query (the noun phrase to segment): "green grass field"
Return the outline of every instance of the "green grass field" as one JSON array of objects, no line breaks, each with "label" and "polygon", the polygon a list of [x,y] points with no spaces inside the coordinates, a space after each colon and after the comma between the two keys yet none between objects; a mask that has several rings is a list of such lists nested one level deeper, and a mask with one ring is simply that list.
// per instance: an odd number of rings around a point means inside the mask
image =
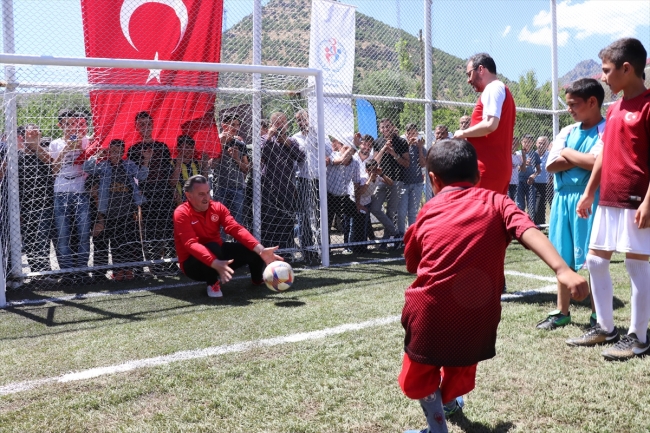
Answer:
[{"label": "green grass field", "polygon": [[[397,432],[426,425],[418,403],[403,396],[396,382],[403,351],[403,330],[399,322],[404,290],[412,280],[401,260],[297,272],[295,287],[280,295],[263,288],[250,286],[246,278],[225,285],[223,300],[208,299],[203,285],[178,286],[189,281],[180,279],[87,288],[86,296],[34,305],[13,306],[0,311],[0,432]],[[635,359],[626,363],[608,363],[600,355],[601,349],[570,349],[563,340],[581,333],[588,322],[589,304],[572,306],[574,323],[563,329],[542,333],[533,326],[556,306],[554,292],[504,300],[496,357],[479,365],[476,390],[467,396],[465,412],[450,422],[451,432],[647,432],[650,428],[650,359]],[[509,293],[549,287],[552,274],[533,254],[514,243],[509,250],[506,264]],[[629,323],[629,285],[621,257],[614,256],[615,320],[624,332]],[[66,296],[76,291],[66,292],[9,291],[8,301]],[[108,296],[92,296],[102,291],[148,286],[177,286]],[[354,258],[359,261],[395,257],[385,252]],[[349,256],[333,256],[333,262],[349,260]]]}]

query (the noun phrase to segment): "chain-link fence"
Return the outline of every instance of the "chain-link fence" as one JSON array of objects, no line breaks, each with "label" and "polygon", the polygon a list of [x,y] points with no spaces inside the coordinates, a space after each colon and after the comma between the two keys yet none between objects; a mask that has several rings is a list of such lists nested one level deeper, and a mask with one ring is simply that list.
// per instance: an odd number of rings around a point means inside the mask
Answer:
[{"label": "chain-link fence", "polygon": [[[544,169],[549,146],[558,127],[572,122],[553,95],[571,80],[600,73],[592,63],[552,82],[552,49],[542,55],[522,53],[515,62],[508,43],[509,25],[499,35],[485,19],[510,16],[525,2],[462,0],[349,0],[355,9],[354,65],[351,91],[336,96],[350,102],[354,119],[354,131],[325,130],[328,150],[327,177],[330,242],[335,251],[355,252],[395,246],[430,192],[422,171],[420,156],[433,142],[465,127],[478,95],[466,81],[467,58],[478,51],[490,52],[496,61],[500,80],[510,89],[517,107],[513,144],[513,169],[509,193],[539,226],[547,223],[553,191],[552,178]],[[160,2],[95,2],[87,0],[35,0],[28,2],[5,0],[3,4],[3,51],[23,54],[180,60],[295,67],[310,67],[311,0],[240,1],[206,2],[191,0]],[[314,121],[307,94],[313,83],[274,79],[270,87],[250,74],[220,74],[215,92],[204,91],[217,82],[207,75],[193,81],[174,76],[173,85],[193,94],[204,94],[214,109],[187,116],[183,94],[174,94],[178,107],[152,120],[158,129],[152,140],[165,144],[171,161],[178,157],[177,141],[181,126],[169,126],[167,119],[197,120],[183,129],[191,136],[204,125],[197,118],[215,124],[219,134],[239,128],[237,145],[209,152],[211,136],[194,137],[198,150],[180,176],[200,171],[213,179],[213,197],[229,204],[245,226],[253,230],[251,172],[224,162],[216,155],[234,155],[263,171],[263,160],[255,161],[250,149],[259,128],[272,126],[271,115],[277,111],[286,114],[286,134],[303,147],[309,140]],[[156,69],[138,71],[131,83],[104,81],[103,92],[114,92],[117,99],[104,105],[104,112],[121,111],[110,126],[123,128],[112,137],[91,120],[94,85],[103,78],[102,71],[46,66],[5,67],[5,81],[19,86],[6,91],[2,130],[16,129],[21,140],[27,140],[24,130],[39,129],[42,147],[64,137],[58,113],[63,107],[86,115],[89,135],[99,134],[106,149],[113,138],[125,139],[125,155],[142,167],[144,156],[128,150],[144,139],[136,129],[136,115],[146,109],[123,95],[146,91],[169,96],[170,74]],[[20,237],[23,268],[15,275],[45,276],[60,266],[62,224],[55,217],[53,161],[48,165],[16,141],[3,138],[3,160],[9,164],[31,159],[16,180],[2,178],[2,221],[9,221],[12,205],[20,231],[7,232],[12,223],[2,224],[2,260],[7,264],[11,256],[9,239]],[[295,199],[266,204],[276,213],[270,226],[281,227],[277,237],[262,240],[281,245],[290,259],[318,261],[319,227],[318,185],[313,176],[301,176],[301,161],[295,161],[288,184]],[[160,272],[176,272],[169,216],[178,198],[170,179],[179,169],[171,163],[151,160],[171,173],[155,175],[162,181],[148,195],[169,192],[168,199],[155,200],[156,209],[141,208],[139,217],[130,212],[130,226],[143,255]],[[89,250],[92,266],[103,265],[101,273],[131,259],[116,259],[112,240],[98,247],[99,229],[108,224],[97,216],[96,206],[90,201],[88,226],[71,224],[69,233],[63,230],[71,251]],[[518,35],[519,40],[537,35],[550,38],[551,15],[548,0],[525,1],[531,20]],[[579,60],[597,56],[564,35],[570,11],[564,5],[558,12],[559,42],[573,44],[572,56]],[[83,193],[98,194],[95,176],[84,174]],[[197,32],[199,20],[208,20],[207,28],[224,28],[220,34]],[[265,191],[258,198],[266,201],[279,195]],[[264,234],[269,222],[261,219],[258,234]],[[267,89],[255,102],[251,90]],[[171,29],[173,38],[158,34],[161,28]],[[101,13],[93,17],[92,5],[101,4]],[[14,102],[16,106],[14,119],[6,115]],[[91,233],[88,247],[85,233],[78,241],[79,231]],[[390,152],[385,148],[386,138],[393,144]],[[148,178],[141,189],[147,197]],[[56,21],[58,32],[48,32]],[[254,116],[262,123],[252,126]],[[198,45],[201,53],[191,57]],[[358,149],[353,159],[350,148]],[[140,88],[123,89],[124,84]]]}]

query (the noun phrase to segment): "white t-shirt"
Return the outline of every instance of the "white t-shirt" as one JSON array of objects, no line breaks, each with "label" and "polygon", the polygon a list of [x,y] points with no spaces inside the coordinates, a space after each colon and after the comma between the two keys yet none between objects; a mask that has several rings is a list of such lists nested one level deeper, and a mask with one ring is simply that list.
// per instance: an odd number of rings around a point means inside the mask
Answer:
[{"label": "white t-shirt", "polygon": [[[87,175],[83,170],[81,164],[74,164],[75,160],[81,155],[82,150],[77,150],[72,152],[69,152],[62,158],[61,169],[55,177],[54,188],[54,193],[81,193],[85,192],[84,186]],[[67,143],[61,138],[51,142],[49,148],[49,152],[52,159],[55,160]],[[83,151],[88,147],[89,141],[87,137],[81,139]]]},{"label": "white t-shirt", "polygon": [[495,80],[488,84],[483,91],[480,98],[483,105],[482,120],[487,120],[488,116],[499,118],[501,117],[502,108],[506,98],[506,91],[505,84],[499,80]]},{"label": "white t-shirt", "polygon": [[[318,143],[316,131],[310,130],[306,135],[301,131],[292,136],[296,141],[300,149],[304,152],[306,156],[303,162],[297,163],[297,173],[299,178],[314,179],[318,179]],[[326,148],[325,150],[326,156],[330,156],[332,152],[331,145],[332,144],[326,143]]]},{"label": "white t-shirt", "polygon": [[511,185],[517,185],[519,181],[519,168],[520,166],[523,162],[522,158],[521,153],[520,151],[515,152],[517,153],[512,154],[512,172],[510,182]]}]

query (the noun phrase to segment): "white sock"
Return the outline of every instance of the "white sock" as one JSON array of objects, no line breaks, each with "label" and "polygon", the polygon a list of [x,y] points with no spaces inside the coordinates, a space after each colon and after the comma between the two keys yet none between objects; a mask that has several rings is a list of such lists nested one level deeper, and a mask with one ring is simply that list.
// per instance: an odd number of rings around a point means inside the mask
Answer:
[{"label": "white sock", "polygon": [[591,286],[592,294],[596,310],[598,323],[604,331],[611,332],[614,330],[613,309],[613,287],[609,267],[610,261],[587,253],[586,262],[591,278]]},{"label": "white sock", "polygon": [[627,271],[630,277],[631,285],[631,323],[629,333],[635,333],[640,342],[645,343],[648,323],[650,319],[650,262],[643,260],[629,259],[625,258],[625,263]]}]

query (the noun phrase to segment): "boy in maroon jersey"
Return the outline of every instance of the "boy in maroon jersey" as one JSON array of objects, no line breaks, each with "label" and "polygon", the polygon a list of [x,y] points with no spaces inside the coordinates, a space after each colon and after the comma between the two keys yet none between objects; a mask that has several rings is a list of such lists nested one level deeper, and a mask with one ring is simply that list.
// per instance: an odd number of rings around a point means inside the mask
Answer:
[{"label": "boy in maroon jersey", "polygon": [[[567,340],[567,344],[574,346],[591,346],[607,343],[617,343],[601,353],[608,360],[625,360],[650,353],[647,331],[650,314],[650,196],[650,91],[645,88],[643,76],[647,53],[640,41],[632,38],[624,38],[614,42],[599,53],[602,63],[602,81],[608,85],[614,95],[622,91],[624,97],[609,107],[606,117],[607,126],[603,136],[604,148],[596,160],[591,176],[584,193],[577,206],[578,215],[586,219],[590,213],[596,190],[600,184],[600,201],[595,214],[586,263],[591,276],[592,294],[596,309],[598,323],[581,336]],[[631,284],[631,322],[628,334],[620,338],[613,319],[613,288],[608,266],[614,250],[626,254],[625,263]]]},{"label": "boy in maroon jersey", "polygon": [[584,299],[588,293],[588,286],[585,280],[568,267],[549,241],[535,226],[526,213],[522,212],[508,196],[474,186],[479,180],[477,156],[473,146],[465,140],[442,140],[431,147],[427,156],[427,169],[436,195],[424,205],[416,221],[405,234],[405,255],[407,271],[418,275],[406,292],[402,320],[406,332],[403,365],[398,381],[406,397],[419,400],[427,419],[429,432],[447,432],[445,417],[462,407],[462,396],[474,388],[477,363],[495,356],[495,344],[501,309],[500,298],[505,281],[504,266],[506,249],[513,236],[529,248],[554,270],[560,283],[566,284],[575,299]]}]

